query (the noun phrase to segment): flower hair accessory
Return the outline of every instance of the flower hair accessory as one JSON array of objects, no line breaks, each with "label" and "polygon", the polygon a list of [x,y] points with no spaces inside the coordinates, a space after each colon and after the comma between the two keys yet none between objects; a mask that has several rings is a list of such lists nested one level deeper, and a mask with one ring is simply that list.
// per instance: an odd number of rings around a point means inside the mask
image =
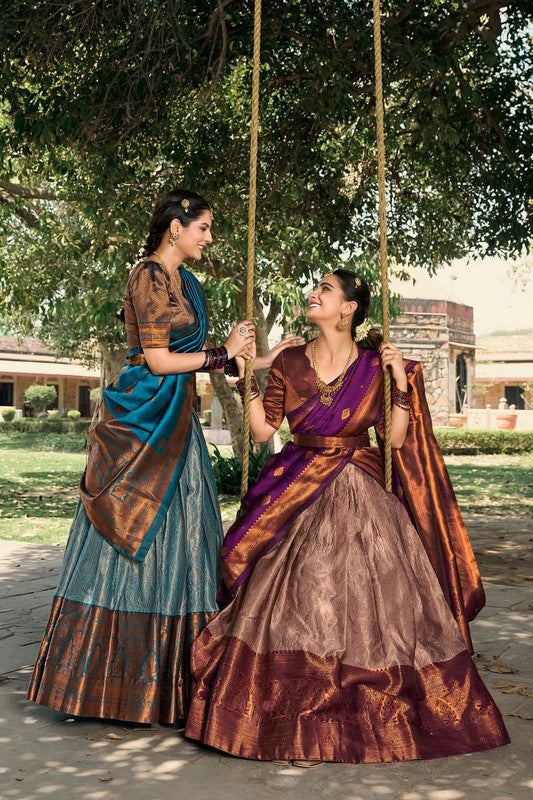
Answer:
[{"label": "flower hair accessory", "polygon": [[368,317],[361,324],[356,327],[354,339],[357,343],[367,337],[367,335],[372,326],[372,323]]},{"label": "flower hair accessory", "polygon": [[186,198],[185,198],[181,200],[181,205],[185,212],[186,214],[188,211],[188,209],[190,205],[190,201]]}]

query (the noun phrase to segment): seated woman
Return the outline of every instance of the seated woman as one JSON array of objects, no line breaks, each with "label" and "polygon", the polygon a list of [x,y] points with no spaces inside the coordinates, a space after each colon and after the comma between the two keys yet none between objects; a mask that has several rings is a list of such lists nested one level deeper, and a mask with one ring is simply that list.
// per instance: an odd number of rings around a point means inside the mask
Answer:
[{"label": "seated woman", "polygon": [[[468,623],[483,606],[484,596],[475,562],[443,461],[432,434],[419,363],[403,361],[400,351],[364,325],[371,300],[364,279],[343,269],[324,277],[310,296],[308,318],[321,331],[314,341],[281,353],[273,364],[263,401],[253,388],[250,420],[256,441],[268,440],[286,415],[295,440],[270,459],[244,499],[241,514],[224,539],[221,563],[225,597],[234,599],[201,633],[192,650],[193,693],[185,735],[237,756],[263,760],[291,760],[300,767],[324,761],[360,763],[436,758],[492,748],[509,742],[503,721],[472,661]],[[394,492],[385,492],[381,454],[369,444],[368,428],[382,432],[383,370],[390,366],[393,379],[392,433]]]}]

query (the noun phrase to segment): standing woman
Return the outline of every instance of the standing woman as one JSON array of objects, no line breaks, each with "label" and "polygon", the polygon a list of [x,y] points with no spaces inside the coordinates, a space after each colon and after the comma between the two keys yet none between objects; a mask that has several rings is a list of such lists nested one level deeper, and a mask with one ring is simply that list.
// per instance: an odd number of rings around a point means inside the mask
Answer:
[{"label": "standing woman", "polygon": [[201,259],[203,248],[211,242],[212,209],[208,202],[193,192],[178,189],[163,196],[155,207],[142,260],[131,271],[124,297],[128,353],[119,375],[103,394],[103,417],[92,430],[87,467],[81,481],[78,504],[53,605],[28,692],[29,699],[69,714],[150,723],[175,723],[186,716],[190,686],[189,651],[193,640],[217,612],[216,589],[222,528],[213,475],[204,438],[193,405],[195,397],[194,371],[223,369],[234,356],[251,357],[255,334],[251,321],[234,327],[223,347],[206,350],[207,318],[203,291],[195,276],[181,265],[185,259]]},{"label": "standing woman", "polygon": [[[263,760],[290,760],[302,768],[326,761],[359,763],[434,758],[488,749],[509,741],[502,719],[472,661],[468,622],[483,606],[484,598],[477,568],[440,453],[433,436],[418,362],[404,362],[399,350],[365,325],[370,301],[368,286],[359,275],[339,269],[323,278],[309,297],[308,319],[320,329],[318,337],[275,358],[263,400],[253,386],[250,423],[256,441],[267,441],[286,416],[295,439],[265,465],[256,483],[244,497],[242,512],[224,539],[221,568],[226,594],[234,599],[202,632],[192,648],[192,669],[195,683],[185,735],[237,756]],[[394,455],[394,493],[385,492],[381,453],[370,445],[368,428],[382,429],[383,369],[390,366],[393,377],[392,444]]]}]

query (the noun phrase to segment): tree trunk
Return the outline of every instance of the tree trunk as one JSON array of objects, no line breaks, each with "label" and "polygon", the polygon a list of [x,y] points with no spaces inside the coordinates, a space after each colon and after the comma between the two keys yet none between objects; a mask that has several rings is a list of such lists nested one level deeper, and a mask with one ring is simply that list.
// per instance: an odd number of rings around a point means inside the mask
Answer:
[{"label": "tree trunk", "polygon": [[211,373],[210,378],[216,395],[222,406],[231,437],[233,450],[235,457],[242,462],[242,442],[243,436],[242,413],[242,409],[227,381],[225,375],[218,373]]},{"label": "tree trunk", "polygon": [[108,344],[100,341],[99,346],[101,363],[100,386],[101,391],[114,379],[119,372],[123,364],[127,350],[125,348],[111,349]]}]

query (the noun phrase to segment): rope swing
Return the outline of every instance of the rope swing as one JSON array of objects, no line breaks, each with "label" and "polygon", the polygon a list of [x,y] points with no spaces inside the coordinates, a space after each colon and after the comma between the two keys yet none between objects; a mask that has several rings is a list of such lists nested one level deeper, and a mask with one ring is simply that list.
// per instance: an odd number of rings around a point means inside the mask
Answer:
[{"label": "rope swing", "polygon": [[[254,9],[254,26],[253,51],[251,128],[250,133],[249,201],[248,210],[248,232],[246,294],[246,319],[252,319],[254,315],[253,300],[255,252],[256,208],[257,184],[257,167],[259,116],[259,84],[261,33],[261,0],[255,0]],[[248,486],[250,434],[250,396],[252,372],[252,362],[248,359],[245,363],[245,374],[243,416],[243,456],[241,486],[241,498],[246,493]]]},{"label": "rope swing", "polygon": [[[384,123],[383,89],[382,83],[381,24],[380,0],[373,0],[374,54],[376,105],[376,125],[378,180],[380,247],[383,337],[384,342],[388,342],[390,333],[389,290],[387,242],[386,199],[385,168]],[[391,379],[390,370],[386,369],[384,375],[384,450],[385,489],[390,492],[392,487],[391,420]]]},{"label": "rope swing", "polygon": [[[382,295],[383,335],[385,343],[389,340],[390,321],[387,240],[384,127],[383,89],[382,84],[381,26],[380,0],[373,0],[374,56],[376,104],[376,123],[379,214],[381,279]],[[253,68],[252,73],[252,104],[251,111],[248,228],[246,303],[246,319],[252,319],[254,315],[253,298],[255,254],[258,137],[259,121],[259,85],[261,30],[261,0],[254,0]],[[245,387],[243,409],[243,456],[241,490],[241,498],[246,492],[248,487],[250,432],[250,397],[252,370],[251,360],[245,362]],[[387,491],[391,491],[392,483],[391,438],[391,381],[390,370],[386,369],[384,376],[384,456],[385,484]]]}]

